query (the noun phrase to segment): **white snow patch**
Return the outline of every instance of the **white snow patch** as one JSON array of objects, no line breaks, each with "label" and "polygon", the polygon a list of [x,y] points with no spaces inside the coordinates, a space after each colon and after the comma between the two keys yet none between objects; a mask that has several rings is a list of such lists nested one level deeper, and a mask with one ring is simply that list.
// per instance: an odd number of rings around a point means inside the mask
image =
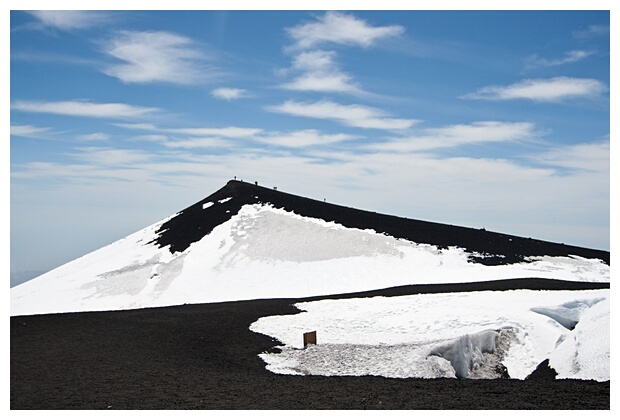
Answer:
[{"label": "white snow patch", "polygon": [[[488,362],[503,364],[511,378],[525,379],[544,359],[550,359],[550,365],[563,378],[586,378],[604,381],[610,378],[609,357],[610,351],[609,290],[585,291],[515,291],[454,293],[330,300],[300,303],[296,305],[302,312],[296,315],[274,316],[259,319],[249,327],[252,331],[273,337],[282,342],[281,353],[260,354],[270,371],[282,374],[339,375],[373,375],[389,377],[492,377],[478,371],[484,366],[492,375],[493,367]],[[580,321],[572,332],[555,320],[530,310],[544,305],[551,307],[572,307]],[[317,330],[317,344],[302,350],[302,333]],[[497,351],[498,337],[505,333],[501,359],[487,359]],[[573,305],[578,301],[586,301],[592,304]]]},{"label": "white snow patch", "polygon": [[[206,202],[208,203],[204,203],[202,207],[204,209],[206,209],[214,205],[214,202]],[[217,202],[221,204],[224,203],[232,199],[232,197],[228,197],[220,200]]]}]

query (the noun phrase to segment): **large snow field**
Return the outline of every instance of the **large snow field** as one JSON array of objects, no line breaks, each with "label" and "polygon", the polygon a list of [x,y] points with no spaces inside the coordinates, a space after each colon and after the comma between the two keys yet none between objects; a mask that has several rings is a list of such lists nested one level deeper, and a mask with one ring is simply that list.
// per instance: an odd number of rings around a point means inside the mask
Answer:
[{"label": "large snow field", "polygon": [[[610,321],[609,290],[583,291],[542,291],[514,290],[435,294],[329,300],[300,303],[296,305],[303,313],[261,318],[250,326],[252,331],[273,337],[283,343],[280,353],[266,353],[261,355],[269,370],[276,373],[298,375],[372,375],[397,378],[410,377],[430,378],[441,377],[498,378],[497,365],[502,362],[511,378],[525,379],[544,359],[549,359],[550,366],[558,372],[558,378],[594,379],[601,381],[610,380]],[[303,332],[317,331],[317,344],[303,349]]]},{"label": "large snow field", "polygon": [[[160,248],[153,243],[159,228],[169,218],[11,289],[11,315],[112,310],[282,297],[296,298],[373,290],[396,286],[418,284],[457,283],[515,278],[536,277],[577,281],[610,282],[610,268],[604,262],[577,257],[537,257],[528,262],[509,265],[487,266],[468,261],[469,253],[457,246],[441,250],[434,246],[398,239],[370,230],[346,228],[338,224],[301,216],[266,204],[244,205],[237,214],[182,252],[171,253],[168,247]],[[221,200],[203,208],[215,207],[226,200]]]}]

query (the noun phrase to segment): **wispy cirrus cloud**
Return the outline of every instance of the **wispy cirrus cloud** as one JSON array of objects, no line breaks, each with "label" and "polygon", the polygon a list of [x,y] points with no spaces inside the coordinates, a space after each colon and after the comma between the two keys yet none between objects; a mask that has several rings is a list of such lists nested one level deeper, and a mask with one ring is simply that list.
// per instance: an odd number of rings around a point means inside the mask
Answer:
[{"label": "wispy cirrus cloud", "polygon": [[[43,139],[57,138],[49,127],[37,127],[29,125],[11,125],[10,132],[11,136],[25,137]],[[104,141],[110,138],[108,134],[100,132],[95,133],[85,134],[75,136],[74,139],[82,141]]]},{"label": "wispy cirrus cloud", "polygon": [[407,129],[420,121],[417,120],[392,118],[385,112],[379,109],[356,104],[344,105],[329,101],[322,101],[310,103],[291,101],[287,101],[280,105],[267,107],[267,111],[302,117],[331,120],[347,126],[370,129],[391,130],[402,130]]},{"label": "wispy cirrus cloud", "polygon": [[36,138],[50,131],[50,128],[44,127],[37,127],[29,125],[10,125],[10,136],[29,137]]},{"label": "wispy cirrus cloud", "polygon": [[395,25],[375,27],[370,25],[365,21],[344,13],[329,11],[315,21],[302,24],[286,29],[287,33],[295,42],[292,49],[306,49],[313,48],[323,44],[333,44],[350,45],[368,47],[375,44],[379,39],[401,35],[406,30],[401,26]]},{"label": "wispy cirrus cloud", "polygon": [[244,89],[236,88],[228,88],[222,87],[224,88],[218,88],[211,91],[212,96],[216,98],[225,100],[229,101],[247,97],[249,96],[248,92]]},{"label": "wispy cirrus cloud", "polygon": [[402,153],[424,151],[449,148],[469,144],[526,140],[538,137],[534,124],[527,122],[519,122],[515,123],[495,121],[485,121],[468,124],[460,124],[443,127],[425,129],[418,135],[399,138],[393,138],[384,143],[376,143],[367,147],[372,150]]},{"label": "wispy cirrus cloud", "polygon": [[595,53],[595,51],[573,50],[565,53],[563,57],[554,59],[550,59],[542,58],[535,54],[531,56],[526,59],[526,68],[531,69],[531,68],[559,66],[580,61],[590,56]]},{"label": "wispy cirrus cloud", "polygon": [[161,111],[157,108],[135,106],[121,103],[96,103],[84,101],[66,101],[56,102],[34,101],[16,101],[11,104],[11,109],[23,112],[42,113],[81,117],[117,119],[126,119],[141,118],[155,113]]},{"label": "wispy cirrus cloud", "polygon": [[139,135],[130,137],[129,140],[136,141],[157,142],[162,143],[168,140],[169,136],[162,134],[147,134],[143,135]]},{"label": "wispy cirrus cloud", "polygon": [[41,28],[52,28],[65,31],[80,30],[103,24],[109,23],[112,17],[109,13],[98,11],[80,11],[60,10],[56,11],[50,10],[28,11],[28,13],[37,19]]},{"label": "wispy cirrus cloud", "polygon": [[111,39],[102,43],[103,52],[121,61],[122,63],[109,65],[102,71],[107,75],[117,78],[125,83],[168,83],[186,85],[196,84],[215,79],[221,75],[214,65],[210,64],[206,53],[192,39],[173,33],[160,31],[142,32],[123,31],[118,33]]},{"label": "wispy cirrus cloud", "polygon": [[505,86],[490,86],[484,87],[475,92],[467,94],[460,98],[465,99],[496,100],[517,100],[522,99],[540,102],[560,102],[568,99],[580,97],[593,97],[602,94],[608,90],[606,85],[598,80],[585,78],[556,77],[549,79],[527,79],[511,85]]},{"label": "wispy cirrus cloud", "polygon": [[85,134],[76,136],[77,141],[78,140],[89,141],[105,141],[111,138],[109,134],[100,132],[96,132],[96,133]]},{"label": "wispy cirrus cloud", "polygon": [[207,137],[244,138],[253,137],[264,130],[260,128],[242,127],[233,126],[223,127],[193,127],[167,128],[159,127],[153,124],[118,123],[117,126],[133,130],[138,130],[155,132],[159,133],[176,134],[201,137]]},{"label": "wispy cirrus cloud", "polygon": [[605,36],[610,34],[610,25],[591,25],[586,29],[572,32],[574,37],[580,39],[593,37],[598,36]]},{"label": "wispy cirrus cloud", "polygon": [[259,143],[291,149],[299,149],[314,146],[324,146],[345,141],[353,140],[360,137],[343,133],[323,133],[314,129],[306,129],[287,132],[264,132],[247,138],[223,137],[198,137],[192,136],[184,138],[169,138],[163,144],[169,148],[199,149],[216,148],[225,148],[239,150],[244,150],[253,149]]},{"label": "wispy cirrus cloud", "polygon": [[359,136],[342,133],[323,133],[315,129],[297,130],[287,132],[267,131],[257,128],[248,128],[231,126],[227,127],[163,128],[159,128],[153,125],[143,124],[115,124],[127,128],[144,130],[162,134],[151,134],[132,137],[131,140],[159,142],[168,148],[201,149],[223,147],[229,148],[234,147],[238,150],[243,148],[252,147],[259,143],[288,148],[300,148],[319,145],[327,145],[359,138]]},{"label": "wispy cirrus cloud", "polygon": [[149,123],[116,123],[113,125],[120,127],[129,129],[134,130],[154,131],[158,131],[160,130],[156,125]]},{"label": "wispy cirrus cloud", "polygon": [[343,133],[329,134],[325,134],[313,129],[308,129],[306,130],[301,130],[284,133],[267,133],[257,138],[258,141],[272,145],[293,148],[298,148],[312,146],[321,146],[356,139],[360,137]]},{"label": "wispy cirrus cloud", "polygon": [[583,143],[567,146],[562,148],[558,147],[531,157],[531,160],[535,161],[539,164],[551,167],[560,167],[575,170],[603,173],[609,173],[610,169],[610,144],[609,139],[590,143]]},{"label": "wispy cirrus cloud", "polygon": [[126,149],[121,149],[110,147],[77,147],[75,152],[68,154],[84,162],[97,165],[98,166],[106,166],[121,167],[135,165],[133,164],[148,162],[152,160],[152,154],[140,150]]},{"label": "wispy cirrus cloud", "polygon": [[172,149],[220,149],[224,148],[229,149],[239,145],[229,138],[207,137],[189,137],[187,138],[169,138],[161,143],[166,147]]},{"label": "wispy cirrus cloud", "polygon": [[248,128],[231,126],[229,127],[216,128],[212,127],[184,128],[170,129],[162,130],[166,132],[195,136],[216,136],[230,138],[245,138],[252,137],[263,131],[261,128]]}]

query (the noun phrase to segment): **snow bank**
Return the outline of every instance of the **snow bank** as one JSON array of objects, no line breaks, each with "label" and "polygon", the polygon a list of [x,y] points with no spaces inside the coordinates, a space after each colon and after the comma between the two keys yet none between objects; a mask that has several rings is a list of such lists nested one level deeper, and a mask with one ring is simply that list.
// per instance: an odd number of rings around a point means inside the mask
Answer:
[{"label": "snow bank", "polygon": [[579,320],[573,330],[562,335],[559,339],[555,350],[550,356],[550,364],[556,369],[559,378],[593,379],[599,381],[610,380],[609,368],[610,364],[610,299],[604,299],[598,300],[594,299],[589,302],[591,305],[580,306]]},{"label": "snow bank", "polygon": [[[296,304],[303,312],[293,315],[264,317],[249,326],[252,331],[273,337],[283,343],[280,353],[260,354],[270,371],[283,374],[340,375],[373,375],[389,377],[470,377],[485,378],[502,376],[500,369],[505,368],[511,378],[525,379],[544,359],[550,359],[550,365],[563,378],[593,379],[601,381],[610,379],[609,357],[610,351],[609,290],[587,291],[517,291],[456,293],[316,301]],[[543,308],[571,307],[579,320],[574,329],[570,330],[554,319],[533,310]],[[302,332],[317,330],[317,344],[303,351]],[[577,305],[573,302],[588,302]]]},{"label": "snow bank", "polygon": [[589,308],[604,299],[599,297],[599,299],[583,300],[578,300],[567,302],[555,307],[535,307],[530,310],[547,316],[556,321],[571,331],[576,326],[580,319],[581,314],[584,312],[584,309]]}]

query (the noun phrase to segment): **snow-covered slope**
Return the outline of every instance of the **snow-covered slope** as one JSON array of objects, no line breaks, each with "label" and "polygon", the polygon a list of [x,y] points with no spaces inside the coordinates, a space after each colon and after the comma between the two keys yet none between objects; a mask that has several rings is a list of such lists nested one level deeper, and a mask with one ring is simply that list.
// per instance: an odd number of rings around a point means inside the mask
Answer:
[{"label": "snow-covered slope", "polygon": [[[368,228],[348,227],[329,219],[347,219],[347,211],[357,216],[357,224],[391,228],[386,223],[375,220],[389,217],[310,200],[239,182],[231,182],[221,190],[190,208],[107,246],[11,289],[11,315],[112,310],[277,297],[303,297],[372,290],[401,285],[466,282],[531,277],[593,282],[610,282],[609,266],[601,259],[608,258],[608,253],[565,247],[566,256],[559,253],[557,244],[546,244],[553,255],[527,255],[523,251],[546,243],[487,232],[395,218],[405,233],[412,228],[406,222],[419,223],[413,231],[429,236],[435,230],[435,243],[421,243]],[[504,241],[504,254],[491,253],[484,245],[500,237]],[[478,250],[470,238],[482,234],[481,246]],[[305,213],[328,215],[324,219],[299,215]],[[447,242],[463,236],[464,246]],[[506,250],[509,243],[515,243],[515,250]],[[582,251],[583,256],[569,254]]]}]

